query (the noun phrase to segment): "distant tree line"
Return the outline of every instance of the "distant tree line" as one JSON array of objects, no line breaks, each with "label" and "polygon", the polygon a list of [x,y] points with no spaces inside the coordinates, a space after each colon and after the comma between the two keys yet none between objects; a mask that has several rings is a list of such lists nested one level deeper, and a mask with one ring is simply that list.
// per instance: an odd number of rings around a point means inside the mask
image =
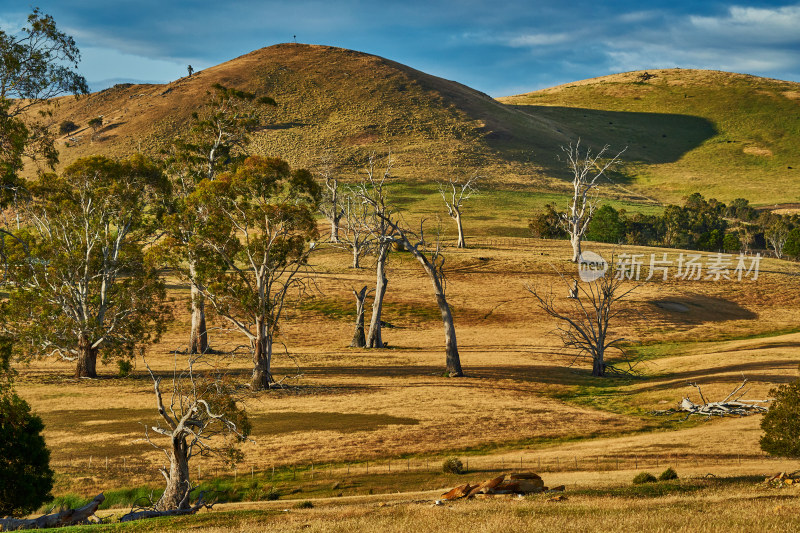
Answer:
[{"label": "distant tree line", "polygon": [[[667,205],[662,214],[631,213],[623,208],[617,209],[607,203],[596,210],[588,226],[585,238],[590,241],[643,246],[658,246],[718,252],[749,252],[755,250],[768,250],[779,258],[800,259],[800,215],[782,215],[754,208],[747,199],[737,198],[727,205],[715,199],[706,199],[699,193],[694,193],[685,198],[683,205]],[[549,239],[566,239],[568,235],[559,222],[561,215],[552,204],[548,204],[529,221],[529,228],[533,237]]]}]

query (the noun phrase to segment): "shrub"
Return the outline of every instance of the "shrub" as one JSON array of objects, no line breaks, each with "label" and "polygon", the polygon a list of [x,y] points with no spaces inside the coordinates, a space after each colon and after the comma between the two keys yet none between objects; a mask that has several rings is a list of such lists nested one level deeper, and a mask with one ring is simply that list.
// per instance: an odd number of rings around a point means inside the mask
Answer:
[{"label": "shrub", "polygon": [[445,460],[442,465],[442,470],[444,473],[463,474],[465,469],[461,460],[455,457],[450,457]]},{"label": "shrub", "polygon": [[648,483],[653,483],[658,481],[656,477],[652,474],[648,472],[642,472],[635,476],[633,480],[633,485],[638,485]]},{"label": "shrub", "polygon": [[103,118],[101,117],[96,117],[89,120],[88,124],[95,132],[102,127],[103,123]]},{"label": "shrub", "polygon": [[769,395],[775,398],[762,420],[761,429],[765,432],[760,441],[761,448],[771,455],[794,458],[800,457],[800,379],[791,383],[782,385],[776,390],[772,390]]},{"label": "shrub", "polygon": [[272,486],[266,494],[265,497],[266,500],[271,501],[278,500],[280,497],[280,491],[275,488],[277,487]]},{"label": "shrub", "polygon": [[59,132],[61,135],[65,135],[74,131],[80,127],[76,123],[70,120],[65,120],[60,123],[59,128]]},{"label": "shrub", "polygon": [[130,360],[121,359],[117,361],[118,369],[118,375],[121,377],[126,377],[130,374],[133,369],[133,364]]},{"label": "shrub", "polygon": [[306,500],[298,503],[294,506],[298,509],[309,509],[314,507],[313,503],[310,501]]},{"label": "shrub", "polygon": [[678,479],[678,474],[673,468],[669,467],[664,471],[660,474],[658,480],[661,481],[665,481]]},{"label": "shrub", "polygon": [[53,472],[49,466],[50,453],[41,434],[44,428],[42,420],[31,412],[29,405],[13,391],[13,372],[10,366],[10,358],[13,346],[9,339],[0,339],[0,517],[12,515],[25,515],[37,509],[40,505],[53,499],[50,492],[53,486]]},{"label": "shrub", "polygon": [[783,253],[788,257],[796,259],[800,259],[800,228],[795,228],[789,232],[783,248]]},{"label": "shrub", "polygon": [[53,472],[49,466],[50,453],[41,434],[44,427],[42,420],[31,412],[29,405],[12,391],[8,390],[4,392],[0,389],[0,516],[17,515],[25,515],[37,509],[44,503],[52,500]]}]

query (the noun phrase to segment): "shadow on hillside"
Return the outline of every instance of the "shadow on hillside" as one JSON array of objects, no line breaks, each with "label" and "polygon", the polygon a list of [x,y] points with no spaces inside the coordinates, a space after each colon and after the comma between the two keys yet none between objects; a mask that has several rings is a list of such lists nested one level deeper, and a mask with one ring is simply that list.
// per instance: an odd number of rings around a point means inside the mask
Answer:
[{"label": "shadow on hillside", "polygon": [[[609,145],[609,153],[613,155],[623,148],[628,147],[621,157],[624,161],[633,163],[660,164],[674,162],[718,133],[713,123],[704,118],[686,115],[654,113],[606,111],[589,109],[551,106],[508,105],[517,111],[552,123],[557,132],[573,140],[579,139],[595,148]],[[552,169],[556,175],[564,173],[564,162],[557,162]]]}]

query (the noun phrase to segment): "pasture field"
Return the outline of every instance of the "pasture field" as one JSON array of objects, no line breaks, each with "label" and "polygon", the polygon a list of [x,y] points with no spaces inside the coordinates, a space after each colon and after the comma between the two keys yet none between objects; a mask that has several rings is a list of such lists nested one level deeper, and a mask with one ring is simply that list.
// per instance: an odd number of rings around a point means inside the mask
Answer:
[{"label": "pasture field", "polygon": [[[393,252],[389,260],[384,333],[387,350],[350,349],[355,307],[351,289],[374,283],[374,271],[349,269],[347,253],[325,247],[311,259],[316,285],[287,318],[273,368],[286,387],[244,399],[254,429],[242,463],[230,470],[216,458],[201,458],[192,465],[192,478],[232,502],[192,518],[134,526],[143,529],[197,527],[204,531],[239,530],[381,531],[410,530],[452,531],[472,524],[480,531],[505,527],[541,530],[574,526],[574,530],[686,529],[715,531],[756,519],[760,530],[776,528],[798,512],[794,492],[767,492],[756,483],[769,473],[796,469],[792,461],[767,458],[759,448],[760,416],[692,421],[652,413],[675,406],[686,395],[698,400],[690,382],[699,383],[708,399],[721,399],[746,377],[750,382],[749,399],[765,399],[776,385],[796,379],[800,341],[800,270],[797,263],[764,258],[758,280],[654,281],[641,285],[625,303],[626,313],[613,330],[628,341],[626,358],[639,358],[639,376],[592,378],[589,368],[560,347],[553,321],[537,308],[525,285],[553,289],[559,299],[567,295],[565,277],[574,276],[566,242],[480,235],[467,250],[447,249],[448,295],[454,314],[465,378],[444,378],[443,328],[426,277],[409,253]],[[157,422],[152,383],[141,358],[129,377],[118,377],[115,363],[99,367],[97,380],[74,380],[70,364],[43,360],[19,367],[18,390],[44,420],[61,502],[74,502],[105,490],[114,515],[134,499],[160,489],[163,453],[146,444],[143,425]],[[521,470],[541,471],[546,483],[567,485],[567,502],[549,503],[538,497],[516,501],[458,503],[443,509],[429,506],[445,487],[490,477],[491,472]],[[170,378],[173,368],[184,366],[189,324],[186,286],[170,278],[176,320],[160,343],[147,350],[146,358],[155,373]],[[657,473],[672,464],[682,477],[676,485],[652,489],[630,488],[630,481],[639,470]],[[231,378],[246,381],[251,365],[242,349],[235,354],[209,356],[209,364],[225,368]],[[230,352],[245,341],[216,319],[209,334],[213,348]],[[610,256],[611,252],[662,253],[666,250],[586,243],[585,248]],[[443,458],[455,455],[467,462],[469,472],[461,476],[440,473]],[[314,500],[315,509],[281,511],[303,500]],[[272,491],[279,501],[265,503]]]}]

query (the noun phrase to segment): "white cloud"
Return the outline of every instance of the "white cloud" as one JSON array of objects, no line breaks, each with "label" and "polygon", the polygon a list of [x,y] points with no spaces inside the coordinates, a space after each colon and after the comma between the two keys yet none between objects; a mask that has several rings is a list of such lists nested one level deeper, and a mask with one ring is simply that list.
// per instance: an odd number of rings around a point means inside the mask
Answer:
[{"label": "white cloud", "polygon": [[720,70],[778,77],[783,76],[790,79],[800,70],[800,55],[798,51],[800,40],[800,5],[770,9],[732,6],[723,14],[717,17],[689,15],[667,19],[661,24],[606,37],[602,41],[611,71],[625,71],[645,69],[678,67]]},{"label": "white cloud", "polygon": [[736,6],[730,7],[726,16],[719,17],[689,16],[689,23],[692,28],[698,31],[704,32],[710,37],[742,41],[768,43],[800,43],[800,5],[777,7],[772,9]]},{"label": "white cloud", "polygon": [[[156,59],[125,53],[109,48],[85,47],[81,49],[82,60],[80,66],[81,74],[91,81],[97,81],[117,78],[134,79],[164,82],[176,79],[186,74],[186,64],[173,61]],[[194,70],[200,70],[209,66],[200,62],[193,62]]]},{"label": "white cloud", "polygon": [[550,34],[544,33],[532,33],[509,38],[507,40],[507,45],[514,47],[534,47],[561,44],[574,39],[574,36],[566,33],[554,33]]}]

